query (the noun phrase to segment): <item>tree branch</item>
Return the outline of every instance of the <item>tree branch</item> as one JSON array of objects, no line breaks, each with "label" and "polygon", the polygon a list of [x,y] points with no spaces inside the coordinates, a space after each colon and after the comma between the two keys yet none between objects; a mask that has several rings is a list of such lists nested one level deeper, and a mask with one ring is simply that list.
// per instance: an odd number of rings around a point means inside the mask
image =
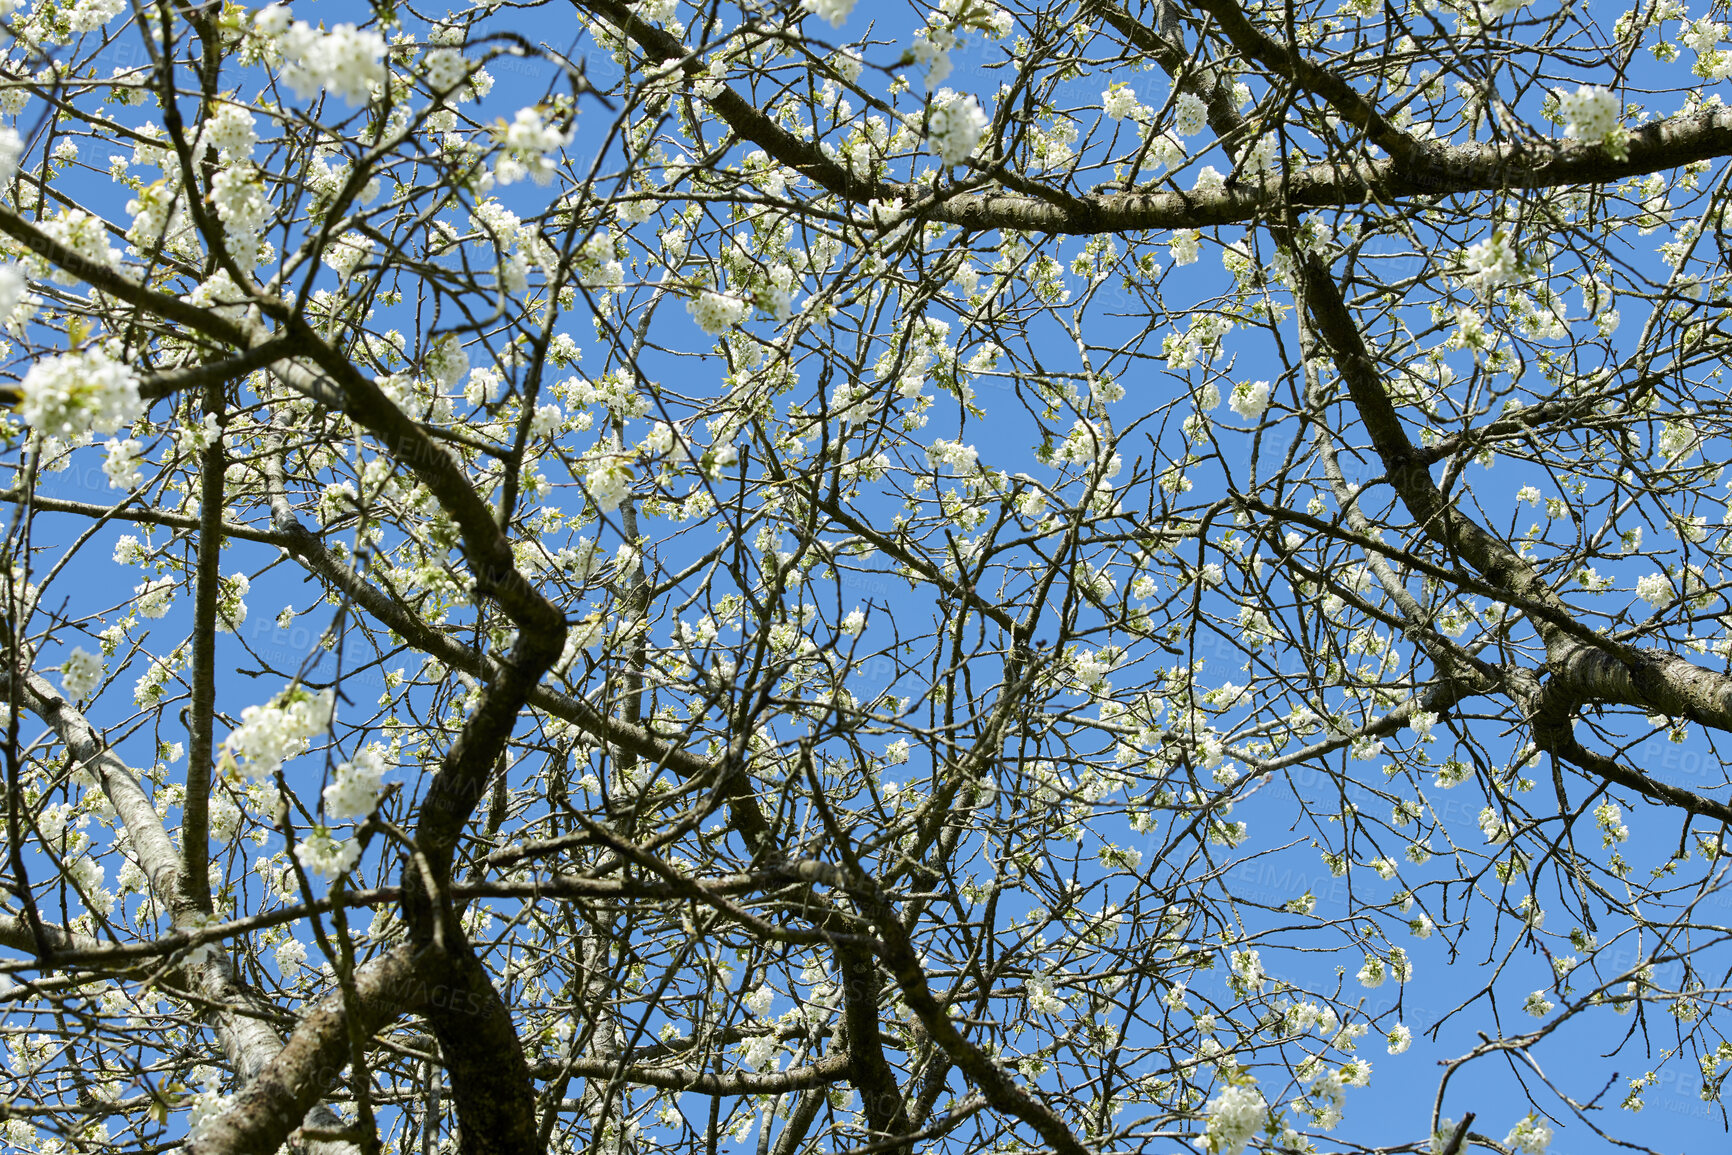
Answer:
[{"label": "tree branch", "polygon": [[[359,1015],[361,1031],[368,1038],[403,1015],[418,1011],[427,1001],[443,993],[421,976],[413,950],[401,945],[355,972],[356,1003],[345,1005],[341,990],[333,990],[306,1012],[287,1042],[257,1073],[220,1116],[206,1122],[199,1137],[187,1144],[188,1155],[272,1155],[297,1127],[301,1127],[320,1098],[338,1085],[348,1061],[349,1015]],[[339,1129],[342,1122],[334,1117],[319,1120],[320,1129]]]}]

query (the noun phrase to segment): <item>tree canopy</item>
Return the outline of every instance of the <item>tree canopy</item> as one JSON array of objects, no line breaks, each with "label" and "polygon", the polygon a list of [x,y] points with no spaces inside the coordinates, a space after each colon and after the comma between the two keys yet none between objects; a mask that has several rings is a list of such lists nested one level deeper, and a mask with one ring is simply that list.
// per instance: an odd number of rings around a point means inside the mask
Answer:
[{"label": "tree canopy", "polygon": [[[1727,360],[1732,277],[1721,225],[1732,178],[1726,7],[1646,0],[1613,14],[1565,0],[947,0],[871,10],[850,0],[495,0],[464,9],[4,0],[0,151],[6,533],[0,587],[6,711],[0,1134],[16,1152],[616,1155],[1417,1151],[1650,1148],[1632,1114],[1668,1079],[1715,1105],[1731,1061],[1719,861],[1732,798],[1715,743],[1732,725]],[[1476,1099],[1484,1069],[1514,1072],[1505,1100]]]}]

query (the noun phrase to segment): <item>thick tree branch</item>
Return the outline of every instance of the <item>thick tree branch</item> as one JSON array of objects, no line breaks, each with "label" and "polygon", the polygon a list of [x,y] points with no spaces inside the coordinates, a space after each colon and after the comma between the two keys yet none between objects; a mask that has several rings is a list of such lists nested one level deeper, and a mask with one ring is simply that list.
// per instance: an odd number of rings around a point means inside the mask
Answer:
[{"label": "thick tree branch", "polygon": [[719,1071],[690,1067],[655,1067],[578,1057],[561,1060],[561,1069],[584,1078],[602,1080],[619,1079],[629,1083],[703,1095],[726,1097],[743,1095],[778,1094],[805,1089],[826,1087],[848,1078],[850,1074],[849,1057],[844,1053],[836,1053],[809,1064],[780,1071]]},{"label": "thick tree branch", "polygon": [[862,876],[851,881],[849,890],[870,917],[882,940],[884,961],[908,1005],[937,1044],[995,1108],[1026,1122],[1059,1155],[1092,1155],[1090,1148],[1038,1097],[1035,1089],[1024,1085],[964,1036],[932,993],[917,954],[902,923],[871,879]]},{"label": "thick tree branch", "polygon": [[[1540,190],[1574,185],[1606,184],[1732,153],[1732,108],[1706,108],[1631,129],[1626,156],[1614,159],[1599,143],[1565,142],[1535,147],[1520,143],[1419,144],[1409,147],[1389,138],[1404,153],[1381,159],[1331,159],[1294,170],[1264,187],[1236,186],[1214,194],[1175,191],[1072,194],[1051,190],[1041,197],[992,191],[968,192],[863,178],[825,155],[818,146],[781,127],[763,110],[723,84],[707,101],[734,132],[836,196],[855,204],[899,202],[910,215],[978,231],[1007,228],[1053,234],[1094,234],[1213,226],[1264,219],[1284,208],[1297,210],[1496,190]],[[679,69],[695,80],[706,67],[675,36],[639,20],[618,0],[574,0],[578,7],[611,24],[651,56],[659,67]],[[1321,84],[1347,108],[1348,94],[1335,91],[1330,75],[1263,38],[1300,80]],[[1381,123],[1363,100],[1352,115],[1364,120],[1368,131]]]},{"label": "thick tree branch", "polygon": [[[92,773],[126,828],[132,846],[155,899],[170,912],[178,930],[194,929],[196,907],[187,900],[181,885],[181,860],[137,774],[111,750],[89,721],[38,674],[30,672],[14,686],[9,678],[0,687],[53,729],[79,764]],[[281,1041],[263,1020],[273,1009],[240,981],[227,954],[212,951],[183,968],[189,991],[215,1009],[217,1033],[236,1077],[244,1083],[265,1066],[281,1047]],[[319,1147],[330,1155],[349,1155],[354,1149],[347,1145]],[[321,1107],[321,1125],[335,1117]]]},{"label": "thick tree branch", "polygon": [[1305,58],[1294,46],[1279,43],[1258,29],[1233,0],[1190,0],[1193,6],[1213,17],[1215,22],[1238,51],[1304,91],[1312,92],[1326,101],[1345,122],[1365,133],[1370,141],[1388,153],[1398,163],[1411,163],[1421,146],[1411,136],[1390,124],[1369,100],[1356,91],[1345,79]]},{"label": "thick tree branch", "polygon": [[[188,1155],[272,1155],[294,1130],[301,1127],[321,1097],[339,1085],[344,1068],[348,1065],[349,1015],[359,1014],[362,1034],[370,1037],[403,1015],[418,1011],[426,1002],[445,994],[421,974],[413,950],[401,945],[356,971],[354,980],[358,1000],[346,1006],[340,990],[334,990],[306,1012],[287,1042],[256,1074],[219,1117],[207,1122],[198,1139],[187,1144]],[[341,1124],[334,1116],[317,1120],[321,1129]]]},{"label": "thick tree branch", "polygon": [[1322,343],[1338,369],[1393,488],[1428,537],[1475,568],[1511,600],[1533,603],[1529,619],[1547,647],[1547,683],[1518,694],[1539,746],[1576,765],[1694,813],[1732,819],[1732,808],[1624,769],[1613,760],[1584,749],[1570,730],[1576,713],[1587,704],[1624,704],[1732,731],[1732,676],[1697,665],[1676,654],[1631,646],[1586,629],[1529,560],[1464,513],[1442,493],[1407,434],[1334,279],[1320,258],[1308,255],[1303,266],[1303,297]]}]

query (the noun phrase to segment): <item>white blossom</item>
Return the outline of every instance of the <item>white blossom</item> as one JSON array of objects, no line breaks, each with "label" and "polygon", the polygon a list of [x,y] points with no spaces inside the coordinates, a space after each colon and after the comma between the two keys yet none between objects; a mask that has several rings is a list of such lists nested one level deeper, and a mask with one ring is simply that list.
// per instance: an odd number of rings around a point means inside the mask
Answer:
[{"label": "white blossom", "polygon": [[1247,420],[1255,420],[1261,416],[1269,404],[1271,390],[1269,382],[1260,380],[1252,382],[1241,382],[1234,385],[1229,404],[1236,414]]},{"label": "white blossom", "polygon": [[172,604],[174,582],[166,577],[147,581],[135,587],[134,604],[139,613],[146,618],[159,619],[166,615]]},{"label": "white blossom", "polygon": [[1566,136],[1591,142],[1614,143],[1622,138],[1623,132],[1620,122],[1622,103],[1615,94],[1602,87],[1582,85],[1572,94],[1560,88],[1555,91],[1560,113],[1566,123]]},{"label": "white blossom", "polygon": [[704,291],[687,300],[686,307],[692,318],[705,333],[713,336],[722,334],[738,324],[749,309],[747,302],[736,297],[710,291]]},{"label": "white blossom", "polygon": [[1251,1138],[1265,1126],[1268,1120],[1268,1106],[1260,1090],[1253,1083],[1224,1086],[1205,1108],[1207,1127],[1202,1146],[1213,1155],[1239,1155]]},{"label": "white blossom", "polygon": [[802,0],[802,8],[826,21],[834,28],[840,28],[847,20],[857,0]]},{"label": "white blossom", "polygon": [[133,423],[144,412],[137,379],[131,368],[95,348],[88,351],[48,357],[33,363],[19,385],[22,396],[19,411],[25,422],[40,431],[71,441],[90,433],[110,433]]},{"label": "white blossom", "polygon": [[142,444],[134,439],[121,440],[112,437],[106,442],[107,456],[103,468],[111,488],[125,491],[136,487],[143,476],[139,465],[142,459]]},{"label": "white blossom", "polygon": [[62,686],[69,698],[74,701],[82,700],[97,686],[104,670],[101,658],[77,646],[71,652],[60,668]]},{"label": "white blossom", "polygon": [[943,88],[934,97],[928,120],[927,139],[932,149],[946,165],[959,165],[974,153],[990,121],[973,95],[960,95]]},{"label": "white blossom", "polygon": [[315,694],[297,687],[284,692],[270,703],[246,707],[241,714],[242,723],[224,742],[224,754],[230,765],[236,765],[236,759],[245,759],[238,768],[250,778],[267,779],[289,759],[306,752],[312,739],[329,730],[335,701],[334,691],[327,689]]},{"label": "white blossom", "polygon": [[359,839],[337,839],[321,826],[296,844],[294,853],[297,861],[305,871],[329,883],[351,870],[359,860],[361,849]]},{"label": "white blossom", "polygon": [[280,48],[284,61],[281,77],[299,99],[307,100],[327,90],[354,106],[371,102],[374,85],[383,85],[387,74],[382,58],[387,46],[378,33],[346,23],[338,24],[328,32],[320,32],[304,21],[297,21],[280,36]]},{"label": "white blossom", "polygon": [[1191,136],[1200,133],[1206,125],[1206,105],[1202,99],[1190,92],[1181,92],[1174,101],[1175,119],[1174,128],[1181,136]]},{"label": "white blossom", "polygon": [[1197,262],[1199,255],[1199,232],[1193,229],[1179,229],[1174,231],[1169,242],[1169,251],[1175,265],[1187,265]]},{"label": "white blossom", "polygon": [[338,820],[366,817],[374,808],[380,795],[382,778],[386,767],[384,749],[377,744],[371,744],[358,751],[354,759],[339,764],[333,779],[325,788],[322,794],[327,815]]},{"label": "white blossom", "polygon": [[1531,1113],[1522,1118],[1508,1134],[1504,1140],[1505,1146],[1524,1155],[1544,1155],[1554,1135],[1553,1129],[1543,1123],[1536,1114]]},{"label": "white blossom", "polygon": [[503,127],[500,136],[505,151],[495,164],[496,179],[501,186],[509,185],[527,176],[540,185],[548,184],[556,170],[555,155],[571,141],[573,133],[550,126],[537,106],[518,109],[511,123]]},{"label": "white blossom", "polygon": [[1491,236],[1467,249],[1463,261],[1464,281],[1483,296],[1517,280],[1520,274],[1520,262],[1511,237],[1506,231],[1496,230]]},{"label": "white blossom", "polygon": [[1102,106],[1104,115],[1111,120],[1140,119],[1148,112],[1138,101],[1134,89],[1118,81],[1102,92]]}]

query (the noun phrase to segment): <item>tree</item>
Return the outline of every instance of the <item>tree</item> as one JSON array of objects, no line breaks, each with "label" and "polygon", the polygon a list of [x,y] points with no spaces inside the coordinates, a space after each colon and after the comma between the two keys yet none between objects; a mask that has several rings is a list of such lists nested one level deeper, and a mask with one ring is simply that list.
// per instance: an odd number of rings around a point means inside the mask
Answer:
[{"label": "tree", "polygon": [[[703,6],[605,1],[320,13],[211,4],[38,0],[7,15],[0,310],[12,341],[4,585],[6,1142],[16,1151],[363,1152],[811,1152],[1319,1150],[1345,1135],[1387,1151],[1544,1150],[1555,1131],[1641,1143],[1626,1119],[1665,1070],[1697,1071],[1712,1102],[1728,1066],[1723,949],[1712,906],[1732,785],[1711,761],[1732,714],[1723,498],[1730,269],[1721,235],[1732,151],[1723,24],[1645,0],[1607,25],[1566,1],[921,3],[873,21],[850,0]],[[1406,1124],[1355,1122],[1374,1038],[1398,1056],[1418,1032],[1443,1069],[1389,1058],[1379,1081],[1426,1088]],[[1548,1046],[1593,1030],[1650,1073],[1609,1089],[1591,1064],[1544,1074]],[[1509,1119],[1451,1089],[1451,1077],[1508,1061],[1530,1101]],[[1443,989],[1449,1013],[1412,1015],[1408,979],[1458,958],[1488,967]]]}]

